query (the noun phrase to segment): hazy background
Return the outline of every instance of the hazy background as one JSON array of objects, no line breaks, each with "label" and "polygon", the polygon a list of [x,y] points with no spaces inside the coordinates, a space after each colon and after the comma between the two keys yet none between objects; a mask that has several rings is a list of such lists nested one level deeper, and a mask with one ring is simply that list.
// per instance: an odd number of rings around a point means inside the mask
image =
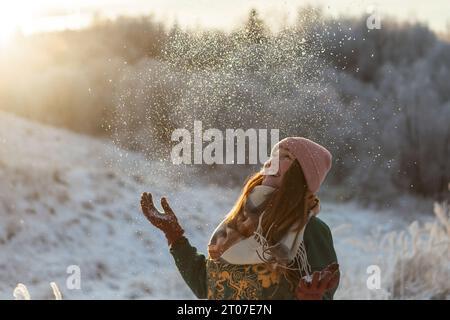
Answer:
[{"label": "hazy background", "polygon": [[99,0],[94,1],[82,0],[40,0],[32,1],[26,0],[8,1],[2,1],[3,34],[9,33],[16,28],[21,28],[26,34],[41,31],[69,28],[80,28],[90,23],[93,15],[100,15],[104,17],[114,18],[120,15],[136,16],[150,13],[158,19],[169,25],[177,21],[180,25],[188,27],[198,27],[217,28],[229,30],[244,22],[248,11],[252,8],[258,9],[267,23],[272,27],[279,28],[295,21],[297,9],[302,6],[311,5],[322,8],[327,14],[336,17],[343,15],[359,16],[368,13],[374,8],[381,14],[394,16],[397,20],[413,22],[417,21],[426,23],[433,30],[439,32],[446,32],[448,28],[448,17],[442,13],[450,11],[450,4],[444,0],[434,0],[428,3],[417,0],[406,1],[398,0],[376,0],[372,1],[360,0],[286,0],[282,1],[262,0],[251,0],[241,1],[237,0],[221,1],[195,0],[197,1],[181,0]]},{"label": "hazy background", "polygon": [[[450,128],[450,58],[449,29],[444,12],[448,2],[434,2],[424,8],[420,2],[381,1],[373,3],[342,1],[336,4],[320,1],[321,9],[299,6],[300,2],[249,1],[240,6],[218,1],[210,4],[167,1],[143,2],[101,1],[95,4],[83,1],[60,2],[50,1],[23,3],[3,2],[2,16],[17,17],[15,32],[3,33],[4,40],[0,55],[0,108],[51,124],[94,135],[108,136],[125,148],[144,152],[149,158],[169,160],[171,146],[170,135],[174,128],[192,128],[194,119],[203,121],[203,128],[280,128],[280,136],[304,135],[325,145],[334,155],[333,170],[327,182],[339,199],[356,198],[364,202],[387,205],[400,194],[444,199],[450,177]],[[251,170],[244,166],[201,168],[209,174],[222,173],[241,184],[241,176]],[[370,13],[379,14],[382,29],[369,30],[365,22]],[[51,30],[70,27],[76,30],[38,32],[43,20]],[[20,19],[21,11],[29,15],[28,25]],[[7,25],[5,21],[1,23],[11,31],[14,24]]]}]

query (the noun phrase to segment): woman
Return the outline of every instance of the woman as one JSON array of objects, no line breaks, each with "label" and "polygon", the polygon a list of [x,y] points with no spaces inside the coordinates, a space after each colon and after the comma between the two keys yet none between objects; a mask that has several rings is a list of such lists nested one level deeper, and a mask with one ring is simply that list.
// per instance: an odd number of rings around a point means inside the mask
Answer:
[{"label": "woman", "polygon": [[[264,165],[261,171],[250,177],[236,203],[230,212],[214,231],[209,241],[207,257],[198,253],[196,248],[191,246],[165,197],[160,200],[165,213],[159,213],[154,206],[151,193],[143,193],[141,199],[142,211],[151,223],[163,231],[167,238],[171,253],[184,280],[198,298],[223,299],[332,299],[339,281],[339,271],[331,234],[327,225],[316,217],[320,209],[319,199],[315,195],[331,167],[332,156],[328,150],[313,141],[300,137],[288,137],[277,143],[272,150],[271,157]],[[274,159],[278,159],[278,167],[273,167]],[[276,172],[268,175],[268,168]]]}]

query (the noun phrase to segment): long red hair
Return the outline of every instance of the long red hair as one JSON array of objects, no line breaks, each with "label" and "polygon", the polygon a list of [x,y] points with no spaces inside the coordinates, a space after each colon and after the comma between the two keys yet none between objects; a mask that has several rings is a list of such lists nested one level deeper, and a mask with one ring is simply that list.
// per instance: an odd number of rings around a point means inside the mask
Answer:
[{"label": "long red hair", "polygon": [[[262,232],[270,245],[273,245],[280,241],[283,237],[294,224],[298,223],[297,231],[301,230],[307,222],[308,218],[307,197],[311,194],[308,189],[305,177],[298,161],[295,159],[285,173],[282,179],[281,185],[272,195],[268,203],[261,221],[262,227]],[[242,191],[233,207],[228,214],[226,218],[226,223],[232,224],[238,216],[243,207],[248,196],[254,187],[262,183],[265,176],[258,172],[248,177]],[[301,276],[299,272],[284,269],[283,272],[291,285],[297,284]]]}]

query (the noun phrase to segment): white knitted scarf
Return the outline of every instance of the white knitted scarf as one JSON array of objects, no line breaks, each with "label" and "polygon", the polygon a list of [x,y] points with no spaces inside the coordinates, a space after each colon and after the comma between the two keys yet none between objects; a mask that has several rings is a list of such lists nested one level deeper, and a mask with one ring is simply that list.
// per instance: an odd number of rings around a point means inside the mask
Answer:
[{"label": "white knitted scarf", "polygon": [[[260,215],[257,229],[252,236],[240,239],[223,252],[219,259],[225,263],[242,265],[266,263],[270,263],[274,267],[280,267],[292,270],[298,270],[305,275],[310,275],[311,268],[308,262],[306,250],[303,238],[304,232],[307,224],[299,231],[294,231],[299,224],[294,224],[280,241],[275,245],[270,246],[267,240],[263,234],[261,223],[265,210]],[[251,192],[248,197],[247,201],[251,201],[252,206],[258,206],[276,189],[271,187],[262,185],[257,185]],[[225,218],[217,227],[214,231],[210,239],[210,243],[217,231],[224,228]],[[311,218],[312,211],[309,215]]]}]

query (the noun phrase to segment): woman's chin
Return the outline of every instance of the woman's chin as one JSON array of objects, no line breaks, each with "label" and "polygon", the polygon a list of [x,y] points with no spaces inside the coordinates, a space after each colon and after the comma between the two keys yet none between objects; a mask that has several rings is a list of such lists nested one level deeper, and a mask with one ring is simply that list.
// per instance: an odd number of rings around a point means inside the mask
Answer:
[{"label": "woman's chin", "polygon": [[277,188],[278,188],[277,178],[272,176],[265,176],[261,183],[263,185],[272,187]]}]

